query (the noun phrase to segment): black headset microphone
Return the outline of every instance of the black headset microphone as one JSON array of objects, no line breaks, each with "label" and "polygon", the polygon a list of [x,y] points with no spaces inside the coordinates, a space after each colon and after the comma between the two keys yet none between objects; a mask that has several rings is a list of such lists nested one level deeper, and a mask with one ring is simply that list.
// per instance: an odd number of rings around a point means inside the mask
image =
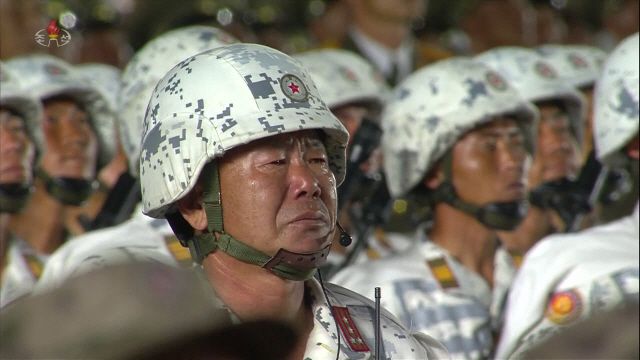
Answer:
[{"label": "black headset microphone", "polygon": [[340,235],[339,241],[340,245],[344,247],[348,247],[352,242],[352,238],[343,228],[339,222],[335,222],[341,234]]}]

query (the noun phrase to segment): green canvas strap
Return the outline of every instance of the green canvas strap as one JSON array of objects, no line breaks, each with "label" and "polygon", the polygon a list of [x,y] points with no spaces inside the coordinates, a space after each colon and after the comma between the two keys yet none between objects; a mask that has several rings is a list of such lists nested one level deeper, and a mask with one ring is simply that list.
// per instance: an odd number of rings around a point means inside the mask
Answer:
[{"label": "green canvas strap", "polygon": [[[241,261],[268,268],[279,276],[290,280],[305,281],[311,278],[317,270],[316,268],[301,268],[292,266],[282,261],[287,259],[286,255],[273,266],[276,256],[270,256],[251,247],[237,240],[232,236],[224,232],[220,192],[220,185],[218,167],[217,163],[212,163],[205,168],[201,175],[206,189],[203,195],[203,203],[208,223],[208,232],[197,236],[188,243],[192,257],[197,263],[201,263],[206,256],[218,248],[227,254]],[[321,257],[325,257],[329,246],[317,254],[325,252]],[[302,257],[312,256],[316,254],[298,254]],[[217,240],[214,232],[220,234]]]}]

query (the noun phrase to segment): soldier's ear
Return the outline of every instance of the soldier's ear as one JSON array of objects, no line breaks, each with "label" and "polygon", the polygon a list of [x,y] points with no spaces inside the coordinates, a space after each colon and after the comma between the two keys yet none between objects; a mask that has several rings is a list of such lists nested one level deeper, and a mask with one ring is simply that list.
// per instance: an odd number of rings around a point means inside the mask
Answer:
[{"label": "soldier's ear", "polygon": [[176,202],[176,207],[186,221],[191,225],[193,229],[202,231],[206,230],[208,225],[206,213],[203,206],[203,188],[199,182],[198,182],[192,191],[191,191],[185,196]]},{"label": "soldier's ear", "polygon": [[640,159],[640,140],[639,135],[635,135],[637,136],[628,144],[626,149],[627,151],[628,156],[635,160],[636,160]]}]

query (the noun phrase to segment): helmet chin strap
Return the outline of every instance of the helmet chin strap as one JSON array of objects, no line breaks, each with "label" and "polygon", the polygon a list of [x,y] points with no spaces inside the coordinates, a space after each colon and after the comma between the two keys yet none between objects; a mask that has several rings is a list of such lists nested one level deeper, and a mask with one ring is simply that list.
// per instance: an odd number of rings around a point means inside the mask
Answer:
[{"label": "helmet chin strap", "polygon": [[53,197],[65,205],[78,206],[82,205],[98,187],[98,180],[91,180],[63,177],[51,177],[41,168],[35,169],[35,175],[43,181],[47,192]]},{"label": "helmet chin strap", "polygon": [[26,206],[34,190],[33,184],[27,183],[12,183],[8,184],[0,184],[0,213],[9,213],[13,214],[21,212]]},{"label": "helmet chin strap", "polygon": [[[256,265],[270,270],[282,278],[297,281],[305,281],[313,277],[318,267],[326,261],[330,249],[330,245],[316,252],[310,253],[295,253],[281,248],[274,256],[270,256],[239,241],[229,234],[224,232],[221,203],[219,176],[217,163],[213,163],[206,166],[202,173],[204,184],[207,184],[203,197],[204,210],[207,216],[208,226],[208,232],[193,237],[188,243],[192,258],[198,263],[202,262],[206,256],[217,249],[241,261]],[[218,238],[214,237],[215,232],[219,234]]]},{"label": "helmet chin strap", "polygon": [[528,211],[529,204],[526,199],[506,202],[493,202],[480,206],[469,203],[459,198],[451,181],[452,175],[452,152],[448,151],[443,158],[443,167],[445,179],[443,183],[434,190],[431,197],[436,203],[443,202],[474,217],[487,227],[498,230],[509,231],[514,230],[524,219]]}]

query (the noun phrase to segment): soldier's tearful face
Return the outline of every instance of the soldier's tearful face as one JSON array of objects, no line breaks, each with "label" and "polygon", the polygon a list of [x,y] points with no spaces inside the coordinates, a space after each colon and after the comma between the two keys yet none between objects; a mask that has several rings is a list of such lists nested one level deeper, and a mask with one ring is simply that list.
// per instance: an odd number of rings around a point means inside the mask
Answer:
[{"label": "soldier's tearful face", "polygon": [[455,144],[453,149],[452,180],[454,187],[460,198],[473,204],[482,206],[491,202],[505,202],[525,199],[529,160],[524,144],[523,134],[514,120],[507,118],[499,118],[485,125],[479,127],[471,131]]},{"label": "soldier's tearful face", "polygon": [[325,147],[315,131],[301,131],[296,133],[278,135],[253,142],[230,151],[220,161],[220,181],[224,226],[226,231],[241,242],[268,254],[274,254],[281,248],[294,252],[314,252],[323,248],[328,244],[334,233],[337,207],[336,183],[335,178],[329,167]]},{"label": "soldier's tearful face", "polygon": [[78,106],[73,100],[65,98],[56,98],[44,102],[43,127],[46,148],[42,162],[42,166],[46,172],[52,176],[76,178],[81,179],[93,179],[95,176],[98,147],[96,136],[90,124],[87,113]]},{"label": "soldier's tearful face", "polygon": [[35,152],[34,147],[27,134],[25,123],[23,118],[5,108],[0,108],[0,184],[15,183],[27,183],[31,181],[32,175],[32,166],[34,159]]}]

